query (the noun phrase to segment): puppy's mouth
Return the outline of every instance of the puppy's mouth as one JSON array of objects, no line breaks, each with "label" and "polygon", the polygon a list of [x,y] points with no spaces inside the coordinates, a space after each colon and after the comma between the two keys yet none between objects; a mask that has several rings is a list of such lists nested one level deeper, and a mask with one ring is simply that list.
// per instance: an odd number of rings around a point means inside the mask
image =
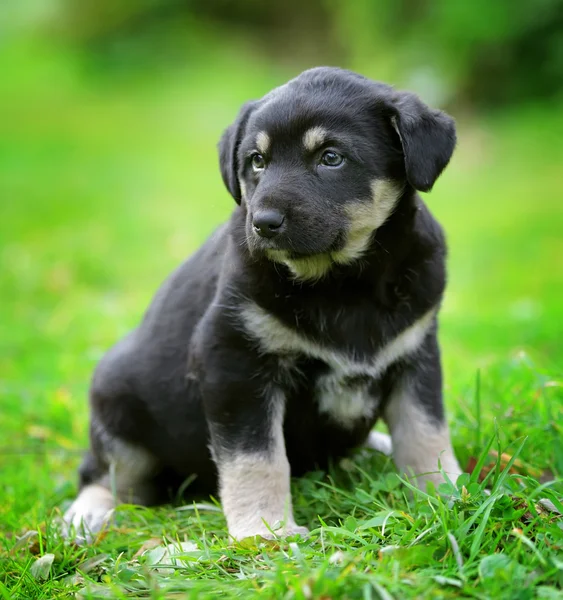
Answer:
[{"label": "puppy's mouth", "polygon": [[328,239],[320,239],[313,234],[300,234],[296,239],[286,233],[285,232],[272,238],[266,238],[258,236],[254,231],[247,232],[247,240],[248,246],[252,254],[263,254],[272,260],[279,261],[307,259],[319,255],[329,255],[340,250],[344,246],[346,233],[342,232],[337,232]]},{"label": "puppy's mouth", "polygon": [[275,249],[269,249],[265,251],[265,256],[274,263],[285,265],[289,270],[293,279],[301,281],[315,282],[323,278],[331,271],[337,260],[338,251],[332,251],[328,250],[324,252],[308,253]]}]

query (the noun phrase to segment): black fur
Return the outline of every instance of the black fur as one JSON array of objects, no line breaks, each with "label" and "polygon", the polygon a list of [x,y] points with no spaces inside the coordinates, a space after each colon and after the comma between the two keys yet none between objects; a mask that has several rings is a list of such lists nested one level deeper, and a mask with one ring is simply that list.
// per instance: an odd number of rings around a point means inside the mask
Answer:
[{"label": "black fur", "polygon": [[[107,470],[108,440],[121,439],[146,448],[159,462],[151,480],[159,490],[177,487],[184,478],[197,476],[189,491],[213,492],[216,488],[216,468],[208,446],[211,440],[215,461],[225,455],[270,447],[269,423],[276,398],[270,391],[281,388],[287,398],[284,427],[287,453],[293,474],[302,473],[343,455],[364,441],[397,381],[408,374],[416,384],[422,409],[438,423],[443,419],[439,354],[434,324],[420,353],[394,363],[378,378],[368,382],[377,410],[372,419],[359,418],[353,427],[344,427],[325,414],[320,414],[315,398],[315,381],[330,368],[324,362],[297,354],[282,362],[277,354],[262,351],[244,329],[240,317],[241,306],[251,301],[306,338],[366,361],[407,327],[440,302],[445,284],[445,246],[442,232],[415,190],[429,190],[451,157],[455,141],[453,121],[443,113],[429,109],[418,98],[340,69],[321,68],[308,71],[256,102],[247,103],[220,141],[220,164],[223,181],[238,204],[229,222],[216,230],[206,243],[163,284],[139,327],[107,353],[96,370],[91,389],[92,446],[81,473],[83,484],[97,479]],[[372,181],[383,178],[399,183],[403,190],[393,213],[373,235],[363,255],[345,264],[335,263],[318,281],[295,280],[287,266],[269,259],[270,250],[283,250],[290,259],[339,252],[347,246],[352,202],[370,202]],[[300,144],[305,130],[320,125],[332,133],[327,145],[346,156],[342,168],[319,167],[320,151],[308,154]],[[252,227],[252,213],[272,207],[285,214],[284,229],[272,240],[257,236]],[[258,132],[266,131],[272,143],[265,171],[254,173],[250,156]],[[361,381],[349,380],[350,390]]]}]

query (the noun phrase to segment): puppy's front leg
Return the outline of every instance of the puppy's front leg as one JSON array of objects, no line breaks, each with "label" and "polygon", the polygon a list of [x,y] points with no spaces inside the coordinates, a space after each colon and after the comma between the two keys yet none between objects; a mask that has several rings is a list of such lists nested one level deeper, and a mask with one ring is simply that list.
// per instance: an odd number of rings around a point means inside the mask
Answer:
[{"label": "puppy's front leg", "polygon": [[258,535],[268,538],[273,537],[271,531],[282,536],[307,533],[307,529],[296,525],[293,515],[290,491],[290,468],[286,454],[283,430],[285,398],[281,391],[268,384],[261,392],[251,376],[244,381],[224,381],[215,385],[204,385],[204,403],[211,435],[213,456],[218,468],[220,495],[230,534],[237,539]]},{"label": "puppy's front leg", "polygon": [[412,363],[405,368],[396,378],[383,415],[391,433],[393,458],[398,469],[410,477],[414,476],[416,485],[423,490],[427,481],[432,481],[436,486],[444,482],[439,466],[454,483],[462,471],[454,454],[444,413],[442,394],[442,378],[439,351],[435,335],[431,334],[418,355],[412,358]]}]

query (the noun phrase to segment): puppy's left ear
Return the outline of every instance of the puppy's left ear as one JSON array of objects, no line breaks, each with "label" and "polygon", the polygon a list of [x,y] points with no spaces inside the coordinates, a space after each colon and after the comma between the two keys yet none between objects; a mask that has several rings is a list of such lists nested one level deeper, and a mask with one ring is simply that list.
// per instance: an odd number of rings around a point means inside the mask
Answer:
[{"label": "puppy's left ear", "polygon": [[450,160],[456,143],[455,123],[451,117],[442,111],[429,108],[414,94],[406,92],[399,92],[391,99],[392,122],[401,140],[404,156],[407,180],[416,189],[426,192],[430,190],[439,176]]},{"label": "puppy's left ear", "polygon": [[258,104],[256,101],[251,101],[244,104],[240,110],[235,122],[228,127],[224,132],[219,142],[219,158],[221,174],[225,185],[237,203],[241,204],[241,189],[238,175],[239,165],[237,156],[240,143],[249,117]]}]

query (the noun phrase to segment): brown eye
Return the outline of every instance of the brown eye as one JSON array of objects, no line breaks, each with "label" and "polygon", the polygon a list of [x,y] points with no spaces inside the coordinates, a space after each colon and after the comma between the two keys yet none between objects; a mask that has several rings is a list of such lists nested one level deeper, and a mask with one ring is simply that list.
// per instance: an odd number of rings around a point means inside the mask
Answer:
[{"label": "brown eye", "polygon": [[265,160],[263,156],[259,153],[256,153],[252,154],[251,159],[252,166],[255,171],[259,171],[264,169],[265,167]]},{"label": "brown eye", "polygon": [[329,150],[324,152],[320,160],[320,164],[324,166],[331,167],[339,167],[344,161],[344,157],[340,154],[334,151]]}]

